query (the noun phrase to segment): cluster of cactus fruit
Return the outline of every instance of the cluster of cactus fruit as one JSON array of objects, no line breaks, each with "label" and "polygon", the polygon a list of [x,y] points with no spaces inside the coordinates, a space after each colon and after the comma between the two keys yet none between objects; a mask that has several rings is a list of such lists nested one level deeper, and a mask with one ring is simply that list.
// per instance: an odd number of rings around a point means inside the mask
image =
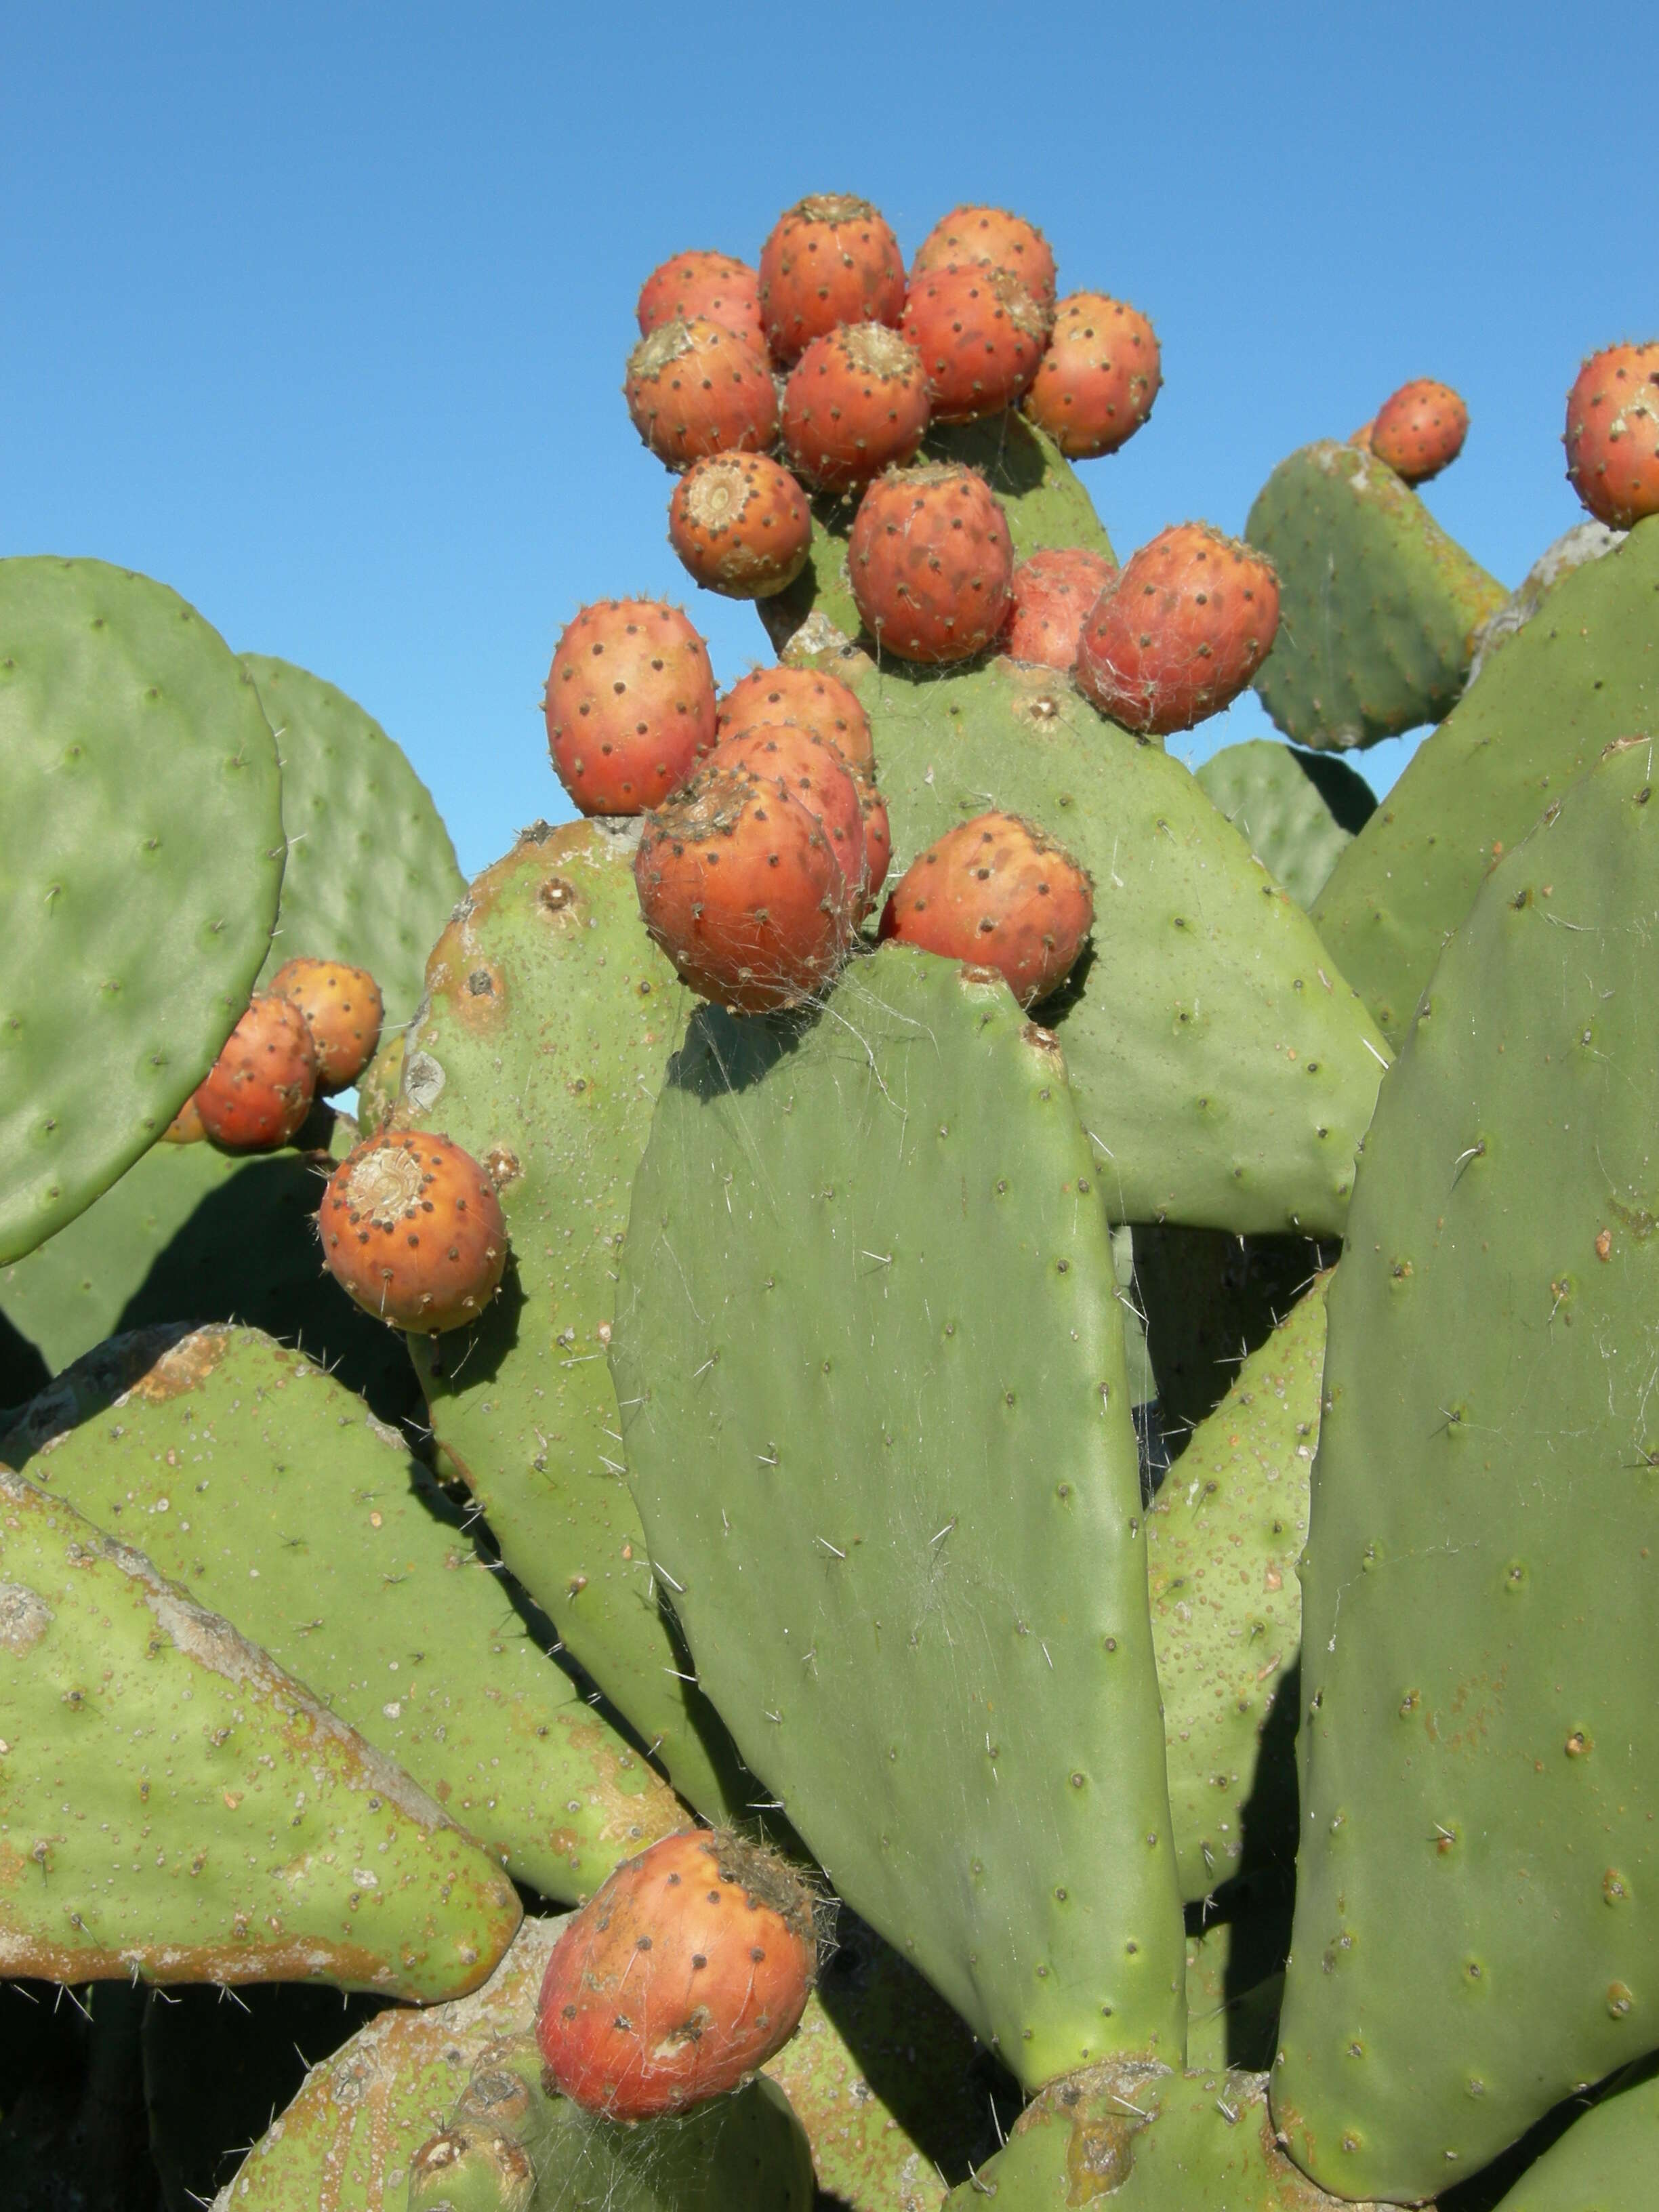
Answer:
[{"label": "cluster of cactus fruit", "polygon": [[[1118,564],[1069,461],[1110,453],[1147,419],[1161,372],[1151,325],[1122,302],[1057,289],[1042,234],[999,209],[953,210],[910,262],[866,202],[819,196],[784,214],[752,269],[723,253],[679,254],[643,287],[627,404],[676,482],[670,536],[700,584],[757,602],[779,657],[720,695],[693,623],[658,600],[595,600],[561,635],[544,690],[549,750],[577,818],[533,827],[468,888],[428,799],[384,732],[330,685],[223,642],[163,586],[89,561],[0,562],[0,856],[14,951],[0,1014],[0,2164],[15,2202],[339,2212],[939,2206],[1272,2212],[1346,2202],[1559,2209],[1645,2204],[1659,2142],[1655,1347],[1659,1032],[1645,966],[1659,920],[1659,346],[1613,347],[1584,364],[1567,406],[1568,472],[1591,514],[1509,595],[1438,527],[1416,492],[1456,456],[1468,410],[1427,380],[1275,469],[1239,538],[1182,523]],[[1254,686],[1286,738],[1228,746],[1192,775],[1161,744]],[[28,2016],[51,1983],[73,1990],[86,2087],[67,2100]],[[1437,721],[1382,808],[1340,753]],[[301,2079],[289,2051],[310,1984],[348,1996]],[[193,2013],[188,1985],[243,1990],[240,2014]]]}]

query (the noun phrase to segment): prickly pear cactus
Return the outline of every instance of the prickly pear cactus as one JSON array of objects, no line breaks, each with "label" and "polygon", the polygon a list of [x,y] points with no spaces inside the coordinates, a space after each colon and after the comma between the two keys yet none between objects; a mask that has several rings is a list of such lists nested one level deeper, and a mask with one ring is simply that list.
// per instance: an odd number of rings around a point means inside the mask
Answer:
[{"label": "prickly pear cactus", "polygon": [[1565,575],[1548,593],[1543,613],[1502,646],[1465,698],[1417,750],[1382,806],[1341,856],[1314,908],[1315,924],[1394,1044],[1404,1036],[1447,937],[1462,921],[1493,861],[1528,831],[1548,804],[1614,739],[1659,729],[1659,655],[1652,642],[1659,591],[1659,517],[1643,523],[1603,556]]},{"label": "prickly pear cactus", "polygon": [[1307,1527],[1310,1476],[1318,1436],[1325,1336],[1324,1280],[1310,1289],[1267,1343],[1245,1361],[1223,1403],[1200,1425],[1146,1517],[1153,1632],[1164,1708],[1170,1792],[1183,1897],[1203,1899],[1237,1870],[1245,1856],[1293,1862],[1296,1849],[1295,1690],[1300,1632],[1300,1598],[1296,1568]]},{"label": "prickly pear cactus", "polygon": [[0,1972],[72,1982],[139,1975],[155,1981],[319,1978],[428,2002],[475,1988],[506,1948],[521,1913],[501,1869],[402,1774],[232,1627],[163,1580],[148,1561],[33,1483],[0,1467],[0,1657],[5,1750],[0,1756]]},{"label": "prickly pear cactus", "polygon": [[1299,450],[1277,466],[1250,509],[1245,538],[1273,562],[1281,586],[1279,632],[1255,687],[1276,725],[1296,743],[1320,750],[1359,747],[1435,720],[1455,704],[1468,677],[1476,630],[1504,602],[1507,592],[1443,531],[1417,494],[1369,450],[1323,440]]},{"label": "prickly pear cactus", "polygon": [[872,721],[879,777],[894,835],[894,877],[943,832],[991,805],[1030,818],[1060,840],[1093,877],[1095,912],[1091,944],[1065,988],[1037,1012],[1059,1036],[1114,1219],[1169,1219],[1232,1230],[1340,1233],[1358,1145],[1387,1057],[1382,1040],[1300,908],[1256,861],[1181,763],[1103,720],[1055,672],[1000,662],[938,678],[875,665],[861,655],[829,654],[821,661],[854,685]]},{"label": "prickly pear cactus", "polygon": [[482,1322],[461,1338],[409,1340],[438,1438],[483,1504],[505,1561],[553,1621],[569,1651],[662,1759],[680,1792],[713,1817],[743,1814],[754,1791],[738,1773],[718,1716],[687,1679],[623,1474],[620,1418],[606,1358],[631,1187],[664,1066],[682,1031],[689,996],[641,921],[631,860],[639,826],[589,820],[554,831],[541,823],[476,881],[431,956],[423,1015],[407,1042],[400,1119],[453,1137],[495,1174],[513,1245],[504,1292]]},{"label": "prickly pear cactus", "polygon": [[1638,2207],[1646,2200],[1659,2167],[1659,2080],[1649,2063],[1629,2084],[1604,2095],[1550,2148],[1499,2202],[1495,2212],[1604,2212],[1604,2208]]},{"label": "prickly pear cactus", "polygon": [[1256,738],[1224,748],[1202,763],[1195,771],[1197,781],[1246,840],[1252,852],[1304,908],[1310,908],[1340,854],[1376,810],[1376,799],[1364,779],[1339,756],[1308,751],[1267,738]]},{"label": "prickly pear cactus", "polygon": [[6,798],[0,817],[0,908],[8,950],[0,1026],[0,1265],[16,1259],[72,1220],[158,1138],[210,1066],[244,1008],[275,921],[284,851],[276,747],[252,684],[210,625],[164,585],[98,562],[39,557],[0,561],[0,751]]},{"label": "prickly pear cactus", "polygon": [[448,834],[429,795],[401,750],[371,716],[335,686],[288,662],[264,655],[244,654],[241,664],[252,678],[276,737],[283,768],[282,805],[289,848],[276,937],[262,971],[262,982],[285,960],[300,954],[345,961],[369,969],[380,985],[390,1024],[406,1022],[419,1002],[427,955],[465,887]]},{"label": "prickly pear cactus", "polygon": [[659,1573],[671,1583],[700,1674],[749,1761],[847,1900],[911,1960],[1029,2086],[1105,2051],[1182,2049],[1181,1936],[1149,1626],[1138,1474],[1109,1237],[1093,1162],[1052,1036],[1025,1021],[1000,977],[893,945],[852,968],[815,1018],[738,1019],[702,1009],[665,1082],[635,1188],[612,1347],[629,1471]]},{"label": "prickly pear cactus", "polygon": [[[925,437],[919,460],[957,462],[980,472],[1004,506],[1017,560],[1044,547],[1081,547],[1115,559],[1111,544],[1081,481],[1049,437],[1016,412],[968,424],[934,426]],[[815,500],[812,541],[807,567],[787,589],[756,604],[775,650],[782,653],[805,623],[812,623],[808,635],[817,644],[856,639],[862,626],[846,574],[846,546],[858,501],[823,499]]]},{"label": "prickly pear cactus", "polygon": [[672,1793],[541,1654],[437,1487],[361,1402],[313,1362],[251,1329],[174,1327],[114,1340],[70,1368],[0,1438],[0,1455],[94,1520],[143,1544],[152,1563],[202,1603],[235,1616],[240,1630],[325,1698],[331,1711],[405,1770],[525,1881],[550,1899],[574,1901],[599,1886],[617,1862],[684,1824]]},{"label": "prickly pear cactus", "polygon": [[1273,2109],[1297,2160],[1329,2187],[1413,2201],[1475,2171],[1565,2094],[1647,2050],[1658,1977],[1659,1729],[1649,1687],[1659,1666],[1659,1447],[1652,1403],[1659,1023],[1648,971],[1659,915],[1659,810],[1653,805],[1651,745],[1614,748],[1494,871],[1439,965],[1365,1143],[1348,1249],[1330,1291],[1325,1407],[1304,1561],[1301,1856]]}]

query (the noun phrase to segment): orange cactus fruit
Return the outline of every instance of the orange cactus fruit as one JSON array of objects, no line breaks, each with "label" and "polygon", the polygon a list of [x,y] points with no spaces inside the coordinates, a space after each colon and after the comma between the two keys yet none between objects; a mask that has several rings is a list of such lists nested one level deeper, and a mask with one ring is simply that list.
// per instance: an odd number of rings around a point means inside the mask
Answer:
[{"label": "orange cactus fruit", "polygon": [[764,455],[718,454],[695,462],[679,479],[671,501],[668,538],[694,580],[727,597],[751,599],[769,597],[787,588],[805,568],[811,549],[811,514],[805,492],[790,471]]},{"label": "orange cactus fruit", "polygon": [[666,465],[678,469],[713,453],[766,450],[776,437],[779,401],[770,364],[763,353],[742,337],[706,318],[673,318],[639,342],[629,356],[623,392],[629,412],[642,441]]},{"label": "orange cactus fruit", "polygon": [[1134,307],[1100,293],[1077,292],[1058,302],[1049,343],[1024,402],[1024,412],[1072,459],[1096,458],[1115,451],[1148,420],[1161,384],[1161,354],[1151,322]]},{"label": "orange cactus fruit", "polygon": [[865,626],[882,647],[923,665],[945,665],[975,657],[995,639],[1007,617],[1013,562],[1011,537],[1003,507],[975,471],[953,464],[931,464],[879,478],[864,493],[849,535],[847,562],[850,588]]},{"label": "orange cactus fruit", "polygon": [[883,216],[869,202],[851,194],[810,195],[781,215],[763,245],[759,262],[760,301],[768,342],[774,357],[785,368],[793,365],[813,340],[844,323],[897,324],[905,301],[905,274],[896,237]]},{"label": "orange cactus fruit", "polygon": [[1052,312],[1033,297],[1018,278],[1000,269],[969,263],[918,273],[912,282],[902,325],[903,334],[918,350],[926,371],[934,421],[963,423],[1001,411],[1019,399],[1036,378],[1049,337]]},{"label": "orange cactus fruit", "polygon": [[555,769],[576,806],[585,814],[620,815],[641,813],[676,789],[715,740],[715,688],[706,643],[681,610],[662,600],[599,600],[580,609],[562,634],[550,664],[544,702],[550,752]]},{"label": "orange cactus fruit", "polygon": [[1131,732],[1162,735],[1185,729],[1224,708],[1249,684],[1271,649],[1278,625],[1279,598],[1276,574],[1264,555],[1200,522],[1169,527],[1137,551],[1094,605],[1080,635],[1073,676],[1080,690],[1107,716]]},{"label": "orange cactus fruit", "polygon": [[1103,555],[1079,548],[1039,550],[1013,566],[1011,613],[999,642],[1005,657],[1069,672],[1075,663],[1080,632],[1101,593],[1118,574],[1117,565]]},{"label": "orange cactus fruit", "polygon": [[1012,275],[1042,308],[1053,310],[1056,295],[1056,273],[1053,252],[1041,231],[1027,220],[1006,210],[982,206],[960,206],[937,222],[912,259],[911,284],[927,273],[951,265],[978,264],[1003,270]]},{"label": "orange cactus fruit", "polygon": [[1429,481],[1457,458],[1467,436],[1469,418],[1467,405],[1455,391],[1431,379],[1418,379],[1401,386],[1384,402],[1370,425],[1369,448],[1409,485]]},{"label": "orange cactus fruit", "polygon": [[1589,514],[1611,527],[1625,530],[1659,511],[1659,342],[1611,346],[1588,358],[1581,368],[1568,397],[1565,439],[1570,481]]},{"label": "orange cactus fruit", "polygon": [[756,669],[738,681],[718,702],[716,728],[720,740],[759,724],[787,721],[799,725],[836,748],[850,768],[869,770],[874,763],[870,721],[855,693],[836,676],[814,670],[781,665]]},{"label": "orange cactus fruit", "polygon": [[641,289],[636,313],[642,338],[673,319],[708,321],[729,330],[765,357],[768,350],[760,309],[758,271],[735,257],[714,251],[692,250],[676,254],[653,270]]},{"label": "orange cactus fruit", "polygon": [[289,1142],[303,1123],[316,1096],[319,1068],[317,1048],[302,1012],[286,998],[267,993],[254,997],[192,1098],[205,1136],[222,1150],[237,1152],[270,1151]]},{"label": "orange cactus fruit", "polygon": [[319,1226],[326,1267],[360,1307],[393,1327],[428,1334],[445,1333],[474,1322],[495,1295],[509,1252],[507,1232],[495,1186],[483,1166],[446,1137],[416,1132],[386,1130],[356,1147],[331,1177],[319,1209]]},{"label": "orange cactus fruit", "polygon": [[298,955],[283,963],[271,979],[270,990],[298,1006],[311,1030],[318,1058],[317,1094],[329,1097],[354,1085],[378,1048],[384,1015],[383,996],[372,974],[359,966]]},{"label": "orange cactus fruit", "polygon": [[879,927],[879,937],[1001,972],[1022,1007],[1036,1004],[1058,989],[1070,973],[1093,925],[1092,880],[1059,843],[1035,825],[1015,816],[990,811],[952,829],[915,859],[888,896]]},{"label": "orange cactus fruit", "polygon": [[818,491],[840,495],[860,490],[890,466],[902,465],[915,456],[930,419],[930,386],[920,353],[906,337],[881,322],[863,322],[838,327],[811,341],[787,379],[782,404],[780,434],[795,470]]}]

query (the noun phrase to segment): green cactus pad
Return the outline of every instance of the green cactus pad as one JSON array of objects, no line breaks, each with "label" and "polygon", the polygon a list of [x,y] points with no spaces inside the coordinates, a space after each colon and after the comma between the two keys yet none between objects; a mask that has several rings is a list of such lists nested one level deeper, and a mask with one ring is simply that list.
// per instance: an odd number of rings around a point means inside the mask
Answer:
[{"label": "green cactus pad", "polygon": [[254,687],[210,625],[167,586],[101,562],[34,557],[0,561],[0,757],[6,795],[0,813],[0,910],[8,955],[0,1017],[0,1264],[17,1258],[70,1221],[155,1140],[210,1065],[242,1011],[271,936],[283,871],[283,848],[276,751]]},{"label": "green cactus pad", "polygon": [[1310,1472],[1317,1442],[1325,1335],[1324,1281],[1306,1293],[1268,1342],[1246,1359],[1223,1403],[1198,1427],[1146,1517],[1153,1632],[1164,1707],[1170,1793],[1182,1894],[1189,1902],[1206,1896],[1238,1869],[1243,1856],[1294,1859],[1296,1845],[1295,1711],[1287,1707],[1279,1730],[1269,1726],[1282,1689],[1294,1680],[1300,1634],[1300,1598],[1295,1565],[1306,1533]]},{"label": "green cactus pad", "polygon": [[880,783],[894,836],[893,878],[946,830],[992,807],[1030,818],[1059,839],[1094,878],[1095,917],[1091,943],[1066,988],[1036,1012],[1060,1036],[1115,1220],[1171,1219],[1243,1232],[1301,1227],[1306,1233],[1340,1233],[1358,1149],[1387,1057],[1380,1037],[1304,913],[1257,862],[1181,762],[1104,722],[1060,674],[1002,662],[942,678],[876,669],[864,656],[826,654],[821,663],[852,682],[872,719]]},{"label": "green cactus pad", "polygon": [[[970,424],[934,426],[925,438],[919,460],[959,463],[980,472],[1004,507],[1017,561],[1042,548],[1080,548],[1116,559],[1081,479],[1048,435],[1012,410]],[[814,618],[809,636],[817,646],[827,642],[826,625],[846,641],[860,635],[861,622],[845,572],[846,546],[858,501],[815,500],[812,543],[807,565],[793,586],[755,604],[775,651],[782,654],[805,623]]]},{"label": "green cactus pad", "polygon": [[1110,1243],[1093,1166],[1052,1036],[1026,1023],[1000,978],[896,945],[849,969],[812,1022],[747,1020],[701,1009],[665,1083],[636,1184],[612,1348],[631,1483],[705,1683],[748,1758],[846,1899],[910,1959],[1028,2086],[1106,2051],[1182,2047],[1181,1936],[1147,1610],[1137,1464]]},{"label": "green cactus pad", "polygon": [[1188,2068],[1191,2070],[1267,2070],[1273,2063],[1283,1980],[1282,1972],[1272,1971],[1239,1990],[1239,1968],[1249,1958],[1249,1946],[1240,1945],[1238,1926],[1223,1920],[1188,1936],[1186,1981],[1188,2023]]},{"label": "green cactus pad", "polygon": [[380,987],[389,1024],[409,1020],[419,1001],[427,955],[466,887],[448,835],[431,798],[400,749],[372,717],[336,687],[291,664],[264,655],[244,654],[241,660],[257,688],[281,757],[283,817],[289,847],[276,932],[261,978],[264,981],[285,959],[301,955],[342,960],[369,969]]},{"label": "green cactus pad", "polygon": [[419,1392],[403,1340],[356,1307],[322,1267],[314,1221],[325,1178],[356,1137],[352,1121],[323,1109],[300,1133],[302,1142],[325,1138],[328,1146],[257,1157],[226,1156],[207,1143],[156,1145],[79,1218],[19,1262],[0,1270],[0,1310],[37,1346],[54,1374],[114,1334],[167,1322],[241,1320],[307,1350],[390,1421],[420,1407]]},{"label": "green cactus pad", "polygon": [[155,1981],[321,1978],[428,2002],[474,1988],[503,1953],[520,1917],[517,1899],[501,1871],[403,1774],[230,1626],[164,1581],[147,1561],[29,1480],[0,1468],[0,1660],[5,1749],[0,1756],[0,1972],[74,1982],[140,1974]]},{"label": "green cactus pad", "polygon": [[1341,852],[1376,809],[1376,799],[1364,780],[1340,757],[1306,750],[1260,738],[1224,748],[1197,767],[1196,780],[1249,843],[1252,852],[1304,908],[1310,908]]},{"label": "green cactus pad", "polygon": [[399,1121],[444,1133],[494,1169],[513,1247],[505,1292],[477,1328],[444,1340],[410,1339],[438,1439],[481,1500],[506,1563],[552,1620],[570,1652],[664,1762],[681,1794],[713,1818],[740,1817],[755,1791],[740,1776],[718,1716],[684,1676],[684,1660],[662,1615],[639,1517],[623,1475],[619,1415],[606,1358],[629,1194],[664,1066],[683,1031],[689,995],[642,927],[631,863],[638,823],[611,828],[597,820],[532,830],[475,883],[430,957],[426,1012],[408,1042]]},{"label": "green cactus pad", "polygon": [[1496,856],[1527,834],[1547,805],[1614,739],[1659,729],[1659,517],[1642,523],[1606,555],[1564,575],[1550,590],[1541,615],[1503,644],[1460,705],[1417,751],[1376,814],[1340,857],[1313,911],[1316,927],[1394,1043],[1403,1037],[1448,936],[1462,923]]},{"label": "green cactus pad", "polygon": [[765,2080],[684,2118],[625,2128],[595,2121],[542,2089],[534,2041],[527,2031],[550,1953],[564,1922],[528,1920],[490,1979],[476,1995],[421,2013],[386,2011],[309,2073],[297,2098],[251,2150],[237,2176],[215,2198],[216,2212],[406,2212],[413,2154],[475,2100],[477,2088],[517,2073],[532,2092],[526,2134],[538,2175],[534,2212],[808,2212],[813,2200],[810,2150],[784,2096]]},{"label": "green cactus pad", "polygon": [[1649,2070],[1646,2077],[1603,2097],[1528,2170],[1521,2180],[1498,2203],[1495,2212],[1637,2212],[1650,2200],[1659,2167],[1659,2077]]},{"label": "green cactus pad", "polygon": [[1172,2074],[1156,2068],[1102,2065],[1051,2086],[1024,2114],[1006,2149],[945,2200],[946,2212],[977,2212],[987,2197],[995,2195],[997,2212],[1048,2212],[1109,2198],[1113,2212],[1376,2212],[1331,2197],[1301,2174],[1277,2148],[1266,2109],[1266,2076],[1218,2069]]},{"label": "green cactus pad", "polygon": [[234,1617],[240,1630],[328,1700],[329,1709],[409,1773],[527,1883],[553,1900],[574,1901],[595,1890],[618,1862],[684,1824],[674,1796],[542,1655],[441,1494],[357,1398],[312,1362],[249,1328],[170,1328],[118,1338],[78,1361],[0,1437],[0,1456],[100,1524],[142,1546],[153,1564],[198,1601]]},{"label": "green cactus pad", "polygon": [[1252,507],[1244,528],[1248,541],[1273,561],[1280,582],[1280,618],[1277,639],[1255,686],[1276,725],[1296,742],[1321,750],[1363,746],[1437,720],[1460,696],[1470,665],[1474,631],[1506,600],[1506,590],[1446,534],[1415,492],[1370,452],[1328,440],[1301,448],[1277,466]]},{"label": "green cactus pad", "polygon": [[1135,1293],[1146,1318],[1149,1357],[1164,1437],[1175,1454],[1185,1448],[1185,1439],[1220,1406],[1245,1359],[1265,1345],[1322,1269],[1333,1263],[1340,1249],[1334,1241],[1286,1237],[1238,1237],[1166,1224],[1134,1224]]},{"label": "green cactus pad", "polygon": [[1273,2108],[1297,2160],[1330,2187],[1416,2200],[1486,2164],[1562,2097],[1651,2048],[1659,2032],[1659,1432],[1652,1393],[1652,1324],[1659,1303],[1659,1027],[1650,964],[1659,921],[1659,808],[1650,804],[1651,745],[1613,749],[1493,872],[1443,958],[1367,1136],[1346,1252],[1331,1289],[1323,1421],[1304,1565],[1302,1850]]}]

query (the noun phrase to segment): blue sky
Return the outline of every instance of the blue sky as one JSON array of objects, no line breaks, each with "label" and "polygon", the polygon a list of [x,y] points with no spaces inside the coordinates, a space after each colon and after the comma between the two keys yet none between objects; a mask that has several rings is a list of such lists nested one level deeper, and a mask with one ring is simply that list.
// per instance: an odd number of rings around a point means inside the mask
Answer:
[{"label": "blue sky", "polygon": [[[1467,453],[1429,497],[1446,526],[1508,583],[1580,512],[1561,471],[1562,403],[1583,352],[1659,331],[1647,116],[1659,31],[1629,12],[1608,38],[1540,6],[1038,7],[597,9],[580,26],[553,9],[358,5],[193,8],[9,9],[0,111],[4,198],[2,548],[98,555],[161,576],[198,605],[236,647],[284,654],[339,684],[380,717],[435,793],[470,873],[504,849],[523,821],[563,812],[536,703],[557,631],[583,600],[630,591],[684,599],[728,681],[766,651],[753,611],[694,591],[665,541],[669,478],[636,442],[619,394],[639,283],[672,250],[714,245],[752,259],[778,210],[810,190],[858,190],[883,207],[907,250],[957,201],[1010,204],[1042,224],[1056,247],[1062,287],[1112,291],[1152,315],[1163,344],[1166,386],[1146,430],[1085,475],[1121,553],[1188,515],[1237,532],[1266,473],[1294,445],[1349,430],[1407,377],[1433,374],[1464,392],[1474,422]],[[1188,740],[1191,757],[1266,726],[1252,700]],[[1358,761],[1380,787],[1396,773],[1408,741]]]}]

